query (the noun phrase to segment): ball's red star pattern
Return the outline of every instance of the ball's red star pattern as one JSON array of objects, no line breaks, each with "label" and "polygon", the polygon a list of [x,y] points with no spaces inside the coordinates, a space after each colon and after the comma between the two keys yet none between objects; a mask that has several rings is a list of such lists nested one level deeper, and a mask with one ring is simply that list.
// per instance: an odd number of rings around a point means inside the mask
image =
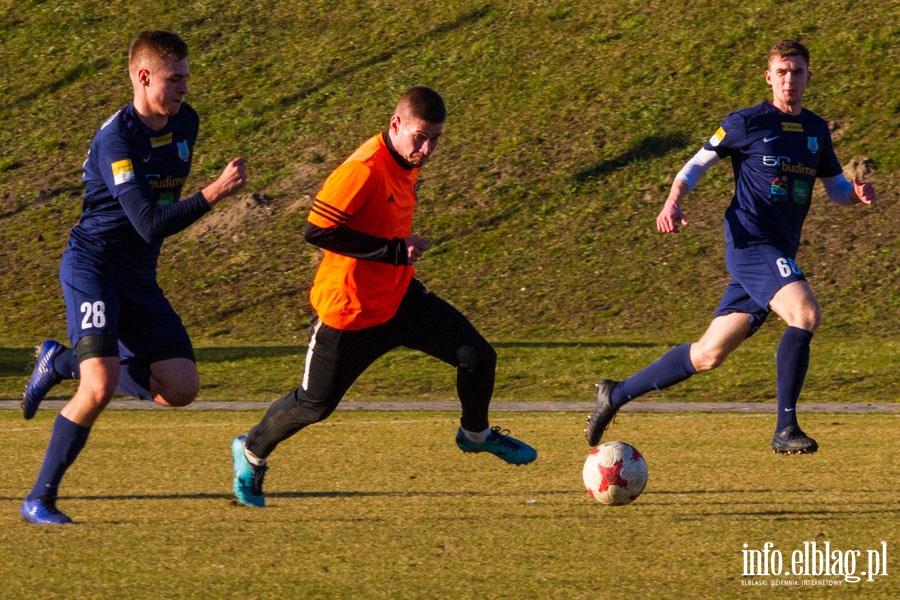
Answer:
[{"label": "ball's red star pattern", "polygon": [[624,465],[624,461],[620,459],[616,461],[611,467],[599,466],[602,477],[601,483],[598,491],[601,492],[605,491],[610,486],[617,486],[623,488],[627,488],[629,482],[620,475]]}]

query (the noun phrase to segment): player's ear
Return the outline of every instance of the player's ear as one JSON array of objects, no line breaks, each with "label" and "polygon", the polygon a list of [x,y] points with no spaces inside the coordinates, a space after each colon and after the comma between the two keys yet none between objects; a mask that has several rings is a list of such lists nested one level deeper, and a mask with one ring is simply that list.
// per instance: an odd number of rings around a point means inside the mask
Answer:
[{"label": "player's ear", "polygon": [[145,68],[138,68],[135,73],[134,76],[136,82],[142,85],[149,85],[150,77],[150,73],[149,69]]}]

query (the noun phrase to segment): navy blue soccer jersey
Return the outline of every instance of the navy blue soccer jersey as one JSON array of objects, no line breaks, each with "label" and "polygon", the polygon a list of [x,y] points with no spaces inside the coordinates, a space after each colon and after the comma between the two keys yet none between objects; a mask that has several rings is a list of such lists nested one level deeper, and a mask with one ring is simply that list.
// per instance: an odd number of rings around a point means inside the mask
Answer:
[{"label": "navy blue soccer jersey", "polygon": [[209,206],[200,192],[181,202],[182,189],[191,169],[193,149],[198,134],[199,116],[186,102],[177,114],[170,117],[163,130],[155,131],[145,126],[136,115],[132,104],[125,106],[104,123],[94,137],[88,157],[83,166],[85,190],[82,215],[78,224],[70,231],[70,244],[87,250],[106,259],[128,258],[125,262],[137,270],[155,268],[163,238],[188,226],[209,210]]},{"label": "navy blue soccer jersey", "polygon": [[767,241],[794,254],[799,246],[802,226],[809,209],[815,179],[837,176],[843,171],[833,149],[830,132],[825,121],[805,108],[795,117],[779,110],[768,100],[758,105],[731,113],[703,148],[714,151],[721,157],[731,157],[735,179],[735,195],[725,215],[725,234],[727,243],[739,243],[754,240]]}]

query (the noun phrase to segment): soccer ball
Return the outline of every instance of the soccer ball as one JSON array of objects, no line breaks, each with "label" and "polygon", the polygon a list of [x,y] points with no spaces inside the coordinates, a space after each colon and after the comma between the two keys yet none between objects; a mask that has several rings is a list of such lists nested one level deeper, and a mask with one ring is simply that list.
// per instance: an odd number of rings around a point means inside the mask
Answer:
[{"label": "soccer ball", "polygon": [[584,483],[589,493],[598,501],[607,505],[620,505],[629,504],[642,493],[648,478],[648,469],[645,461],[637,449],[626,443],[618,441],[602,443],[589,453],[585,461],[582,474]]}]

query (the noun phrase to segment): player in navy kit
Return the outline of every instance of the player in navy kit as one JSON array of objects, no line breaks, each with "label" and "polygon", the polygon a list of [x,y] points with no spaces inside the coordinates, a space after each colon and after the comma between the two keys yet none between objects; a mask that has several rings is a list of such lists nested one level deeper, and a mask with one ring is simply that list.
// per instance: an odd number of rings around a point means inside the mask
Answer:
[{"label": "player in navy kit", "polygon": [[771,46],[765,80],[772,87],[773,99],[730,114],[703,148],[678,173],[656,224],[660,232],[678,232],[678,226],[688,224],[680,205],[683,199],[712,164],[730,156],[735,177],[735,194],[725,214],[726,264],[732,277],[706,333],[695,343],[677,346],[649,366],[621,382],[605,380],[598,385],[597,408],[588,419],[585,431],[589,445],[598,444],[604,431],[622,405],[651,390],[667,388],[695,374],[719,367],[728,355],[759,328],[772,310],[787,324],[776,354],[778,413],[776,429],[771,444],[775,453],[813,453],[819,445],[800,429],[796,415],[796,405],[809,364],[810,341],[822,318],[817,300],[795,259],[815,180],[821,177],[828,198],[840,204],[873,203],[877,197],[871,184],[847,180],[836,157],[826,121],[802,107],[803,94],[810,79],[808,50],[795,40],[782,40]]},{"label": "player in navy kit", "polygon": [[181,193],[190,170],[199,124],[197,113],[182,99],[187,92],[187,46],[178,35],[166,31],[150,30],[141,32],[130,45],[129,71],[134,93],[133,101],[106,121],[95,136],[83,168],[85,188],[82,216],[71,232],[59,271],[65,301],[71,350],[52,340],[43,341],[23,402],[25,417],[30,419],[51,387],[64,378],[78,378],[79,386],[73,398],[60,410],[36,483],[21,507],[21,514],[32,523],[63,524],[72,520],[56,508],[57,489],[65,472],[86,443],[90,429],[115,392],[153,401],[166,406],[183,406],[192,402],[200,388],[190,337],[156,281],[156,267],[163,239],[189,226],[221,200],[237,192],[247,182],[243,158],[233,159],[216,181],[182,201]]}]

